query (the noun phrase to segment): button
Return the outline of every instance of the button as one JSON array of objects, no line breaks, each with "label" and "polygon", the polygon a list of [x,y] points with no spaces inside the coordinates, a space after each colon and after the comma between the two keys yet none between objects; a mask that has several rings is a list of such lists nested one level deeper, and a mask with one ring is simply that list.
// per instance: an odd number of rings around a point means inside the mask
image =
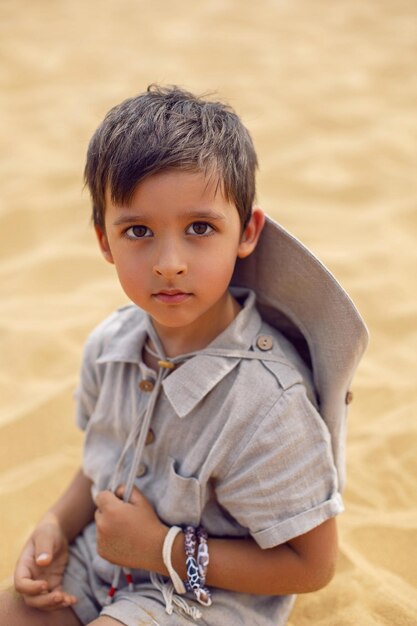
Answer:
[{"label": "button", "polygon": [[153,443],[155,440],[155,435],[152,429],[149,429],[147,435],[145,445],[149,445]]},{"label": "button", "polygon": [[345,402],[347,405],[351,403],[353,400],[353,393],[352,391],[348,391],[346,394],[345,398]]},{"label": "button", "polygon": [[154,381],[148,378],[140,381],[138,386],[139,386],[140,389],[145,392],[150,392],[152,391],[154,387]]},{"label": "button", "polygon": [[259,335],[256,341],[256,345],[260,350],[265,351],[271,350],[273,346],[273,340],[271,336],[265,335]]},{"label": "button", "polygon": [[145,464],[141,464],[138,469],[137,476],[139,478],[144,476],[147,472],[147,467]]}]

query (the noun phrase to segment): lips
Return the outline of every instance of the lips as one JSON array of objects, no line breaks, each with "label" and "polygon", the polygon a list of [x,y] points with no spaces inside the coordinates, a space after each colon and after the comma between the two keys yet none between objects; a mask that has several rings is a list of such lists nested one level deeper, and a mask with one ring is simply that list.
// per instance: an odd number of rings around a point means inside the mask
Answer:
[{"label": "lips", "polygon": [[183,302],[189,298],[192,294],[178,290],[172,289],[174,290],[162,290],[154,294],[154,298],[159,301],[163,303],[170,304],[178,304]]}]

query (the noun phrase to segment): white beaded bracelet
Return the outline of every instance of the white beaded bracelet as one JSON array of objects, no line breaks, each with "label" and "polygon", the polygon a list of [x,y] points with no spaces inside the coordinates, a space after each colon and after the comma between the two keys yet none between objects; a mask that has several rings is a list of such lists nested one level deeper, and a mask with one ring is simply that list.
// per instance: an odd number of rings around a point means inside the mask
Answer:
[{"label": "white beaded bracelet", "polygon": [[172,547],[176,537],[183,530],[177,526],[172,526],[169,530],[165,538],[163,546],[162,554],[163,562],[167,569],[175,590],[179,594],[186,594],[186,589],[184,583],[178,574],[173,567],[171,559]]}]

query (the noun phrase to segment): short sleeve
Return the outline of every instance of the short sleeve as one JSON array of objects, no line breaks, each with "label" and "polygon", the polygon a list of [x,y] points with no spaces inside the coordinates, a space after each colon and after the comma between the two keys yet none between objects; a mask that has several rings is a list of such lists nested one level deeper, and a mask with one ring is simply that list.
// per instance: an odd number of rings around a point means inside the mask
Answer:
[{"label": "short sleeve", "polygon": [[283,543],[312,529],[343,510],[342,498],[338,492],[337,475],[332,456],[330,436],[324,421],[308,399],[303,385],[297,383],[283,393],[266,416],[262,419],[250,440],[217,485],[216,492],[219,503],[243,526],[247,529],[261,548],[269,548]]},{"label": "short sleeve", "polygon": [[95,407],[99,393],[99,384],[96,361],[94,336],[90,336],[85,345],[84,350],[79,383],[74,395],[76,404],[76,422],[80,429],[85,430]]}]

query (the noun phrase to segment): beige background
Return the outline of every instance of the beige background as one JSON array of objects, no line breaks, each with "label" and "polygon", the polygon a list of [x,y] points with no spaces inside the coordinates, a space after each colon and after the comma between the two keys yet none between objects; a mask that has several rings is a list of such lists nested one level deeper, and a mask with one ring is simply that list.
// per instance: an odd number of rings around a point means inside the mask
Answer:
[{"label": "beige background", "polygon": [[372,342],[356,378],[349,427],[347,511],[340,519],[341,554],[335,579],[326,590],[299,599],[289,625],[339,626],[408,625],[417,624],[417,578],[416,329],[417,219],[416,204],[417,6],[414,0],[213,0],[202,2],[187,0],[0,0],[0,231],[1,339],[0,364],[0,579],[5,585],[21,545],[40,515],[61,491],[80,461],[81,439],[72,422],[72,398],[83,341],[90,328],[125,299],[115,281],[112,268],[99,259],[89,223],[89,200],[82,188],[82,172],[87,140],[110,106],[156,82],[177,83],[197,92],[215,90],[238,110],[254,136],[260,158],[259,201],[264,208],[316,252],[350,292],[371,328]]}]

